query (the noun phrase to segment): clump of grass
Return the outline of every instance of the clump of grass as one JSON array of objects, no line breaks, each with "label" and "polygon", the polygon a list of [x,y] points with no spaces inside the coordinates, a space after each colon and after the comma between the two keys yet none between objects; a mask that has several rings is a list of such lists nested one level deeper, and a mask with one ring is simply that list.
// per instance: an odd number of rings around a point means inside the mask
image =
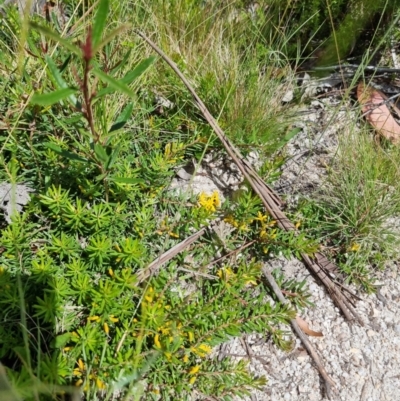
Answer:
[{"label": "clump of grass", "polygon": [[316,194],[313,200],[304,202],[300,209],[305,218],[305,223],[311,234],[318,237],[337,260],[342,271],[346,274],[347,280],[360,284],[368,291],[372,291],[375,268],[382,268],[387,260],[398,255],[399,234],[397,220],[400,214],[400,191],[398,185],[400,177],[399,148],[380,141],[366,129],[351,127],[347,132],[341,135],[338,151],[328,172],[328,178],[320,192]]}]

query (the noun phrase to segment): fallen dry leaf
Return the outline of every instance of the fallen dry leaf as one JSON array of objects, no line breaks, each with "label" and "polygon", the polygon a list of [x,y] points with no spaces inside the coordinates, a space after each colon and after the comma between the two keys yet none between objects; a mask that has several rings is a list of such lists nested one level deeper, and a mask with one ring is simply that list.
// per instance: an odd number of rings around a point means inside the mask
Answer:
[{"label": "fallen dry leaf", "polygon": [[310,335],[310,336],[321,337],[323,336],[322,332],[317,332],[310,329],[307,322],[300,317],[298,316],[296,316],[296,321],[299,326],[304,333]]},{"label": "fallen dry leaf", "polygon": [[362,110],[367,120],[376,130],[376,131],[395,144],[400,143],[400,126],[393,117],[386,103],[388,99],[383,93],[364,84],[365,83],[360,82],[357,88],[357,97],[362,107]]}]

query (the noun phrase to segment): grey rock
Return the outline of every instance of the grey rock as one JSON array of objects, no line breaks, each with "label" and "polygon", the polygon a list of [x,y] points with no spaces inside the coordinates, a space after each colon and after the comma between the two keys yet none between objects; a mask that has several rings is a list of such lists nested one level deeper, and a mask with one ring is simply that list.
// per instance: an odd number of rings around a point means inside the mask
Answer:
[{"label": "grey rock", "polygon": [[34,190],[24,184],[18,184],[0,183],[0,209],[2,209],[4,213],[4,217],[7,223],[11,224],[11,218],[13,214],[22,212],[23,206],[27,204],[30,200],[30,195]]}]

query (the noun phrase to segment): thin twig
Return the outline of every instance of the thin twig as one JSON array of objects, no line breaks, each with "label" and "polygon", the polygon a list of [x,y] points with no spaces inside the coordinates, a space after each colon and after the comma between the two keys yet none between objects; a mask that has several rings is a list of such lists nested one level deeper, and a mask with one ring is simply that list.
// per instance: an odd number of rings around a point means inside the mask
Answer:
[{"label": "thin twig", "polygon": [[209,226],[202,228],[192,235],[174,246],[165,252],[156,259],[145,268],[138,271],[137,276],[139,284],[149,277],[157,272],[161,266],[170,260],[185,249],[199,238],[206,233],[207,229],[213,228],[218,220],[214,220]]},{"label": "thin twig", "polygon": [[[335,391],[335,383],[326,371],[320,358],[317,352],[309,341],[307,337],[301,329],[295,319],[292,319],[291,322],[292,327],[304,345],[312,359],[313,359],[320,374],[324,381],[326,393],[329,400]],[[263,265],[262,271],[274,293],[282,304],[289,304],[289,301],[287,301],[277,284],[269,270]]]},{"label": "thin twig", "polygon": [[[276,220],[279,227],[286,231],[293,231],[297,232],[297,228],[286,216],[280,208],[285,204],[276,193],[266,184],[229,140],[191,85],[173,61],[155,44],[145,35],[136,29],[135,32],[147,42],[162,58],[173,70],[183,82],[193,97],[199,109],[224,146],[227,152],[252,187],[254,191],[260,198],[269,214]],[[320,261],[325,265],[330,261],[322,254],[318,252],[312,257],[304,253],[300,254],[304,262],[310,271],[315,274],[326,287],[335,303],[349,321],[356,320],[363,326],[363,321],[329,276],[321,270]]]},{"label": "thin twig", "polygon": [[318,71],[344,70],[348,69],[355,70],[359,69],[360,68],[364,71],[370,72],[387,73],[400,73],[400,69],[398,68],[383,67],[371,66],[364,66],[357,64],[343,64],[341,65],[337,65],[325,67],[314,67],[313,70]]}]

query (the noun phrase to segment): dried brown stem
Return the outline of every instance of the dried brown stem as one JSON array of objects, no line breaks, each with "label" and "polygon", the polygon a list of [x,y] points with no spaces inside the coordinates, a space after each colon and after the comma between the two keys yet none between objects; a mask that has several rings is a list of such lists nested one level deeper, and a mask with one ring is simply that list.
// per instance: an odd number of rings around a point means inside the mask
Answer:
[{"label": "dried brown stem", "polygon": [[138,281],[140,283],[142,282],[158,271],[161,266],[170,260],[175,256],[181,252],[203,235],[207,230],[210,227],[212,228],[215,223],[215,221],[210,224],[209,227],[204,227],[184,240],[177,244],[161,255],[149,265],[145,268],[141,270],[137,273]]}]

